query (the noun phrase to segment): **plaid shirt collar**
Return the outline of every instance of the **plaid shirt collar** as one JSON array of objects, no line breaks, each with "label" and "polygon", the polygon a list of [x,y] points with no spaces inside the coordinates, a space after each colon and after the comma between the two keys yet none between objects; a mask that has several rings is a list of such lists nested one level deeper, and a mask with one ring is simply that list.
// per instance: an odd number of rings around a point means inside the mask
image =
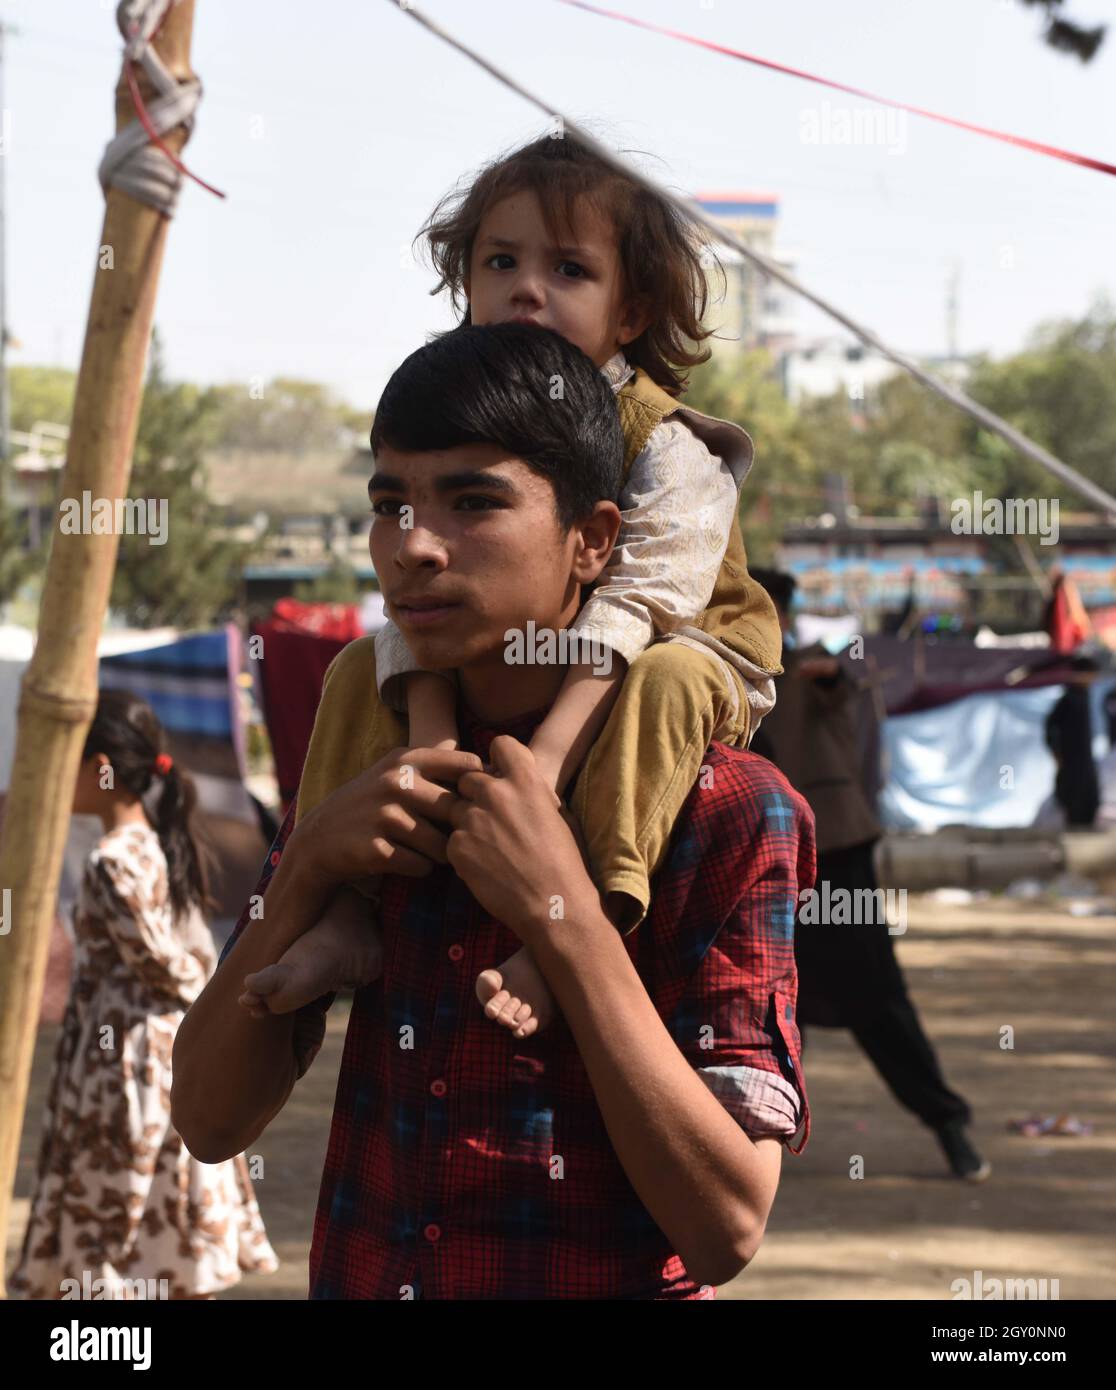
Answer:
[{"label": "plaid shirt collar", "polygon": [[468,744],[468,748],[487,760],[492,740],[503,734],[510,735],[526,745],[549,711],[549,706],[524,713],[508,719],[493,721],[483,720],[468,707],[463,699],[459,699],[457,713],[459,730],[463,744]]}]

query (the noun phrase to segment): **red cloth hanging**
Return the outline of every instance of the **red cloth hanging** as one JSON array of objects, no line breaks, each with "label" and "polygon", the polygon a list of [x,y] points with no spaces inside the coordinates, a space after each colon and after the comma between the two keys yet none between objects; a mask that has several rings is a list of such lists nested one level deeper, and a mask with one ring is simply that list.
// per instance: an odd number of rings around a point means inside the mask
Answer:
[{"label": "red cloth hanging", "polygon": [[1093,630],[1075,583],[1064,575],[1059,575],[1055,581],[1053,594],[1048,605],[1046,627],[1051,639],[1051,650],[1061,653],[1068,653],[1073,651],[1092,634]]},{"label": "red cloth hanging", "polygon": [[356,604],[304,603],[285,597],[275,603],[270,620],[253,626],[253,635],[263,637],[263,658],[259,664],[263,710],[273,753],[283,812],[296,794],[313,727],[325,672],[333,658],[351,641],[362,635]]}]

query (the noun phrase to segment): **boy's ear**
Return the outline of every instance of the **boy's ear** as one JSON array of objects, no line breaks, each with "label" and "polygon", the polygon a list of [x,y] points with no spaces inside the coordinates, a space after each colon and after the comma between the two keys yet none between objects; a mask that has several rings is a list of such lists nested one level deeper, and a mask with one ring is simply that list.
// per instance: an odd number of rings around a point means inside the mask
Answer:
[{"label": "boy's ear", "polygon": [[571,574],[579,584],[589,584],[594,582],[606,565],[614,547],[621,524],[621,513],[614,502],[603,499],[598,501],[592,513],[580,523],[577,529],[577,545],[573,558]]}]

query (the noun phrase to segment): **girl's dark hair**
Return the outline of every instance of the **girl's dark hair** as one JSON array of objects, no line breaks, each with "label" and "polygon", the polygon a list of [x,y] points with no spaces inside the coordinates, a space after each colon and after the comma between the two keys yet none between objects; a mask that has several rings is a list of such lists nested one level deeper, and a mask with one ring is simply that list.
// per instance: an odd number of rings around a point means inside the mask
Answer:
[{"label": "girl's dark hair", "polygon": [[106,755],[113,770],[114,786],[123,786],[140,798],[146,795],[157,777],[163,782],[153,823],[166,858],[169,894],[176,915],[185,914],[193,903],[207,911],[216,905],[209,895],[208,855],[198,839],[193,821],[198,797],[193,779],[174,763],[164,775],[156,771],[155,760],[165,749],[164,730],[153,710],[144,700],[124,690],[102,690],[82,753],[83,763],[98,752]]},{"label": "girl's dark hair", "polygon": [[583,197],[615,227],[626,297],[641,303],[651,317],[650,327],[623,348],[625,356],[671,395],[678,396],[687,388],[687,370],[708,360],[712,353],[700,344],[714,333],[701,325],[708,305],[708,285],[702,255],[713,257],[711,263],[724,272],[711,250],[702,251],[697,231],[671,203],[610,166],[574,136],[544,136],[484,166],[474,179],[443,197],[414,240],[427,239],[430,258],[441,279],[431,294],[448,287],[455,310],[471,323],[464,286],[478,229],[487,209],[508,196],[526,190],[536,193],[549,231],[556,243],[571,238],[576,200]]},{"label": "girl's dark hair", "polygon": [[615,398],[605,377],[579,348],[552,330],[529,324],[507,324],[459,327],[414,351],[393,373],[377,405],[370,441],[374,456],[384,444],[405,453],[450,449],[472,443],[498,444],[547,479],[553,487],[558,520],[565,530],[590,513],[600,499],[615,500],[620,490],[625,445]]}]

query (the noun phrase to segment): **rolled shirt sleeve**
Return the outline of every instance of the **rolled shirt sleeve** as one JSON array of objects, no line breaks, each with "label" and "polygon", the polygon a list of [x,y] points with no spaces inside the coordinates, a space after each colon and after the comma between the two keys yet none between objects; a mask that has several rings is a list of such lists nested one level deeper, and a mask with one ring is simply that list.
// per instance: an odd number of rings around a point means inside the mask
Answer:
[{"label": "rolled shirt sleeve", "polygon": [[794,922],[800,890],[813,886],[815,871],[814,828],[811,810],[774,767],[755,757],[728,762],[714,761],[715,807],[705,839],[710,846],[721,846],[709,870],[733,885],[733,902],[721,921],[709,924],[705,939],[686,946],[700,962],[687,981],[670,1022],[673,1039],[715,1097],[751,1137],[774,1137],[788,1143],[804,1127],[803,1139],[791,1152],[801,1152],[809,1136],[809,1107],[801,1061],[801,1040],[795,1020],[798,981],[794,955]]},{"label": "rolled shirt sleeve", "polygon": [[795,1086],[780,1074],[743,1065],[702,1067],[695,1069],[717,1100],[752,1138],[769,1137],[790,1140],[802,1124],[802,1101]]}]

